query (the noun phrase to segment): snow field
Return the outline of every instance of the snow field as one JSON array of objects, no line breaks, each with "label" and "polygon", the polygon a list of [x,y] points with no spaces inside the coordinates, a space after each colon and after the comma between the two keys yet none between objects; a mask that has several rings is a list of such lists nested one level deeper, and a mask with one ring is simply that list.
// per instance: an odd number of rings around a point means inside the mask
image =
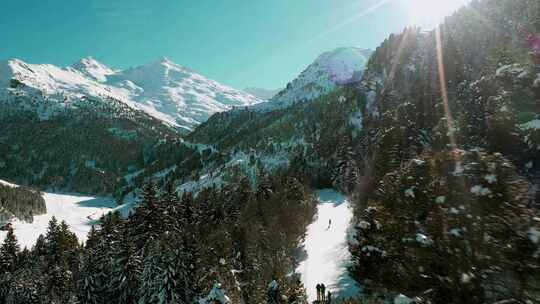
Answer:
[{"label": "snow field", "polygon": [[[326,284],[326,290],[331,291],[334,298],[346,298],[357,295],[361,290],[348,275],[347,269],[351,257],[348,248],[348,242],[351,232],[352,209],[348,200],[341,194],[331,189],[325,189],[317,192],[319,202],[316,219],[308,227],[304,247],[306,254],[306,259],[301,262],[296,271],[301,275],[301,279],[306,289],[310,303],[316,299],[316,284],[321,283]],[[329,227],[329,220],[333,221]]]}]

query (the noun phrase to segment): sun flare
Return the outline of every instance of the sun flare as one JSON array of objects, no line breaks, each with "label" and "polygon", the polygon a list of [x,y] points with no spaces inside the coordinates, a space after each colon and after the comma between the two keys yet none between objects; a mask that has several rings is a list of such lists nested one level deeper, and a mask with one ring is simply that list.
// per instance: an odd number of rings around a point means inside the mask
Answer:
[{"label": "sun flare", "polygon": [[468,0],[399,0],[404,10],[409,17],[410,23],[424,27],[433,27],[442,22],[445,17],[450,15],[468,2]]}]

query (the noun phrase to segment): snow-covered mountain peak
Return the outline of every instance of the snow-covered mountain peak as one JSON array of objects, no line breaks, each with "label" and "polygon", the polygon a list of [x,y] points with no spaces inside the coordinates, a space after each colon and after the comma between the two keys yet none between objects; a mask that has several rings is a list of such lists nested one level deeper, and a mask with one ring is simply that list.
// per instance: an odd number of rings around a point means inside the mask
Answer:
[{"label": "snow-covered mountain peak", "polygon": [[321,54],[312,65],[311,68],[319,68],[326,72],[328,72],[331,80],[336,83],[345,83],[357,80],[355,77],[355,73],[362,71],[366,65],[372,52],[371,50],[363,49],[352,47],[343,47]]},{"label": "snow-covered mountain peak", "polygon": [[13,76],[13,71],[10,65],[11,65],[11,61],[15,60],[13,59],[10,59],[6,60],[0,61],[0,86],[4,87],[8,85]]},{"label": "snow-covered mountain peak", "polygon": [[17,59],[8,60],[0,63],[0,98],[4,92],[16,90],[28,93],[38,98],[48,98],[49,104],[54,105],[56,100],[58,106],[68,100],[92,96],[100,98],[106,97],[121,101],[133,108],[147,112],[148,114],[169,124],[189,131],[199,124],[205,121],[214,113],[224,111],[237,107],[249,106],[264,101],[247,93],[228,87],[164,58],[144,65],[124,70],[115,70],[88,56],[70,67],[62,68],[47,64],[29,64]]},{"label": "snow-covered mountain peak", "polygon": [[168,82],[176,80],[180,80],[190,76],[195,73],[189,69],[174,62],[165,57],[161,57],[161,58],[140,66],[130,68],[120,72],[116,75],[121,78],[126,78],[137,84],[146,84],[150,82],[160,85],[165,84],[162,82]]},{"label": "snow-covered mountain peak", "polygon": [[109,84],[115,86],[125,86],[126,81],[131,83],[141,90],[141,94],[134,94],[134,99],[151,112],[159,112],[165,114],[161,119],[188,130],[205,121],[214,113],[228,110],[234,107],[247,106],[262,102],[262,100],[247,93],[229,87],[207,78],[186,67],[177,64],[166,58],[160,58],[159,60],[137,67],[118,72],[113,77],[109,77]]},{"label": "snow-covered mountain peak", "polygon": [[307,101],[315,99],[334,90],[339,85],[359,81],[366,65],[372,52],[371,50],[364,49],[353,47],[342,47],[319,55],[316,60],[305,69],[298,77],[288,84],[286,88],[273,97],[270,102],[256,107],[263,110],[287,107],[296,102]]},{"label": "snow-covered mountain peak", "polygon": [[103,82],[107,80],[107,76],[116,73],[113,69],[101,63],[92,57],[90,56],[83,58],[71,66],[74,69],[82,73],[86,76],[100,82]]}]

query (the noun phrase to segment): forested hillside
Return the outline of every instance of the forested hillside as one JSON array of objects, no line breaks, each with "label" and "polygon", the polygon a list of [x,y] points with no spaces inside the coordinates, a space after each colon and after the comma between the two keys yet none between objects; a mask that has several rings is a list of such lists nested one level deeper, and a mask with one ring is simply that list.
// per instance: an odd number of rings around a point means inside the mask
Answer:
[{"label": "forested hillside", "polygon": [[6,183],[0,180],[0,227],[1,225],[14,217],[21,219],[25,221],[32,222],[34,215],[38,215],[46,212],[45,202],[39,192],[28,188],[20,187]]},{"label": "forested hillside", "polygon": [[153,152],[161,141],[172,141],[178,134],[158,121],[139,111],[133,110],[117,101],[86,98],[75,102],[75,106],[56,113],[47,111],[57,101],[39,101],[30,96],[14,93],[0,103],[0,127],[3,131],[0,135],[0,177],[19,184],[38,187],[98,194],[111,194],[121,186],[121,179],[128,174],[144,168],[155,159]]},{"label": "forested hillside", "polygon": [[538,1],[487,1],[475,1],[446,20],[437,31],[423,32],[416,28],[408,28],[403,33],[389,37],[371,57],[362,84],[367,100],[364,122],[369,134],[364,142],[352,146],[361,165],[362,178],[352,182],[358,189],[351,192],[357,203],[357,241],[351,247],[356,264],[351,270],[355,278],[371,293],[402,293],[411,297],[418,296],[421,302],[446,303],[491,303],[501,300],[537,301],[539,297],[540,268],[538,233],[540,226],[538,209],[534,208],[539,167],[537,124],[540,112],[539,59],[540,5]]}]

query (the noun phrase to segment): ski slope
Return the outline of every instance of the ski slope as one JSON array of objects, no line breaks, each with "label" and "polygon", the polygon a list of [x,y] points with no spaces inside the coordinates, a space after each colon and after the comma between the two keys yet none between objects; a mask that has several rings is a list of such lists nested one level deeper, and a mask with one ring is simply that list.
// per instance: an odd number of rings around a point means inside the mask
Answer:
[{"label": "ski slope", "polygon": [[[122,206],[117,206],[112,198],[103,198],[70,194],[43,193],[47,210],[46,214],[34,216],[34,223],[29,223],[16,219],[12,221],[13,228],[21,248],[28,247],[32,247],[40,234],[45,234],[50,220],[54,215],[60,223],[63,219],[70,226],[70,230],[75,233],[79,241],[86,241],[91,225],[103,215]],[[0,231],[0,242],[3,242],[7,232],[5,231]]]},{"label": "ski slope", "polygon": [[[361,291],[357,284],[348,276],[347,268],[350,262],[350,254],[348,250],[348,239],[351,230],[352,208],[346,197],[332,189],[325,189],[317,192],[319,199],[316,218],[313,223],[308,226],[304,247],[306,254],[305,260],[300,263],[297,270],[306,289],[310,303],[316,299],[316,284],[321,283],[326,284],[326,289],[331,291],[334,299],[338,297],[345,298],[355,296]],[[332,224],[328,226],[331,218]]]}]

